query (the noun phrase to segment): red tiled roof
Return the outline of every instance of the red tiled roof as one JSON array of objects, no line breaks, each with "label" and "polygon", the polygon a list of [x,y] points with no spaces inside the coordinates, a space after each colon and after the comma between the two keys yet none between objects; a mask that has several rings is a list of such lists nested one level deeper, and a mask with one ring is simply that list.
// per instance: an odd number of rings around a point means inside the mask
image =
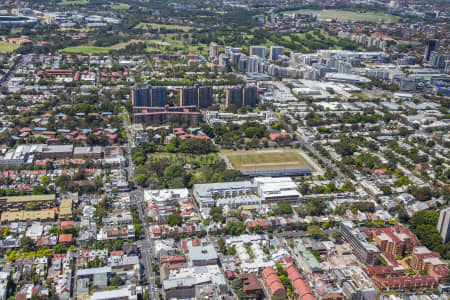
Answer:
[{"label": "red tiled roof", "polygon": [[74,228],[74,221],[63,221],[60,223],[61,229],[67,229]]},{"label": "red tiled roof", "polygon": [[72,234],[63,234],[59,236],[59,243],[64,243],[71,242],[72,240]]}]

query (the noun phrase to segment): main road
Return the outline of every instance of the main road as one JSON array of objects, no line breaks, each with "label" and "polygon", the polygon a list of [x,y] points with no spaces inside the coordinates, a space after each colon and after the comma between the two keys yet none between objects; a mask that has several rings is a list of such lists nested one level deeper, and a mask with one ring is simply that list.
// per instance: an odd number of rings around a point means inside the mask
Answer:
[{"label": "main road", "polygon": [[153,259],[153,241],[151,238],[149,230],[149,225],[147,221],[147,216],[145,212],[144,195],[143,190],[136,183],[134,179],[134,174],[135,166],[132,160],[132,154],[131,154],[133,143],[131,136],[130,124],[128,124],[128,111],[122,111],[123,122],[123,126],[125,130],[127,138],[127,142],[126,148],[128,164],[128,180],[134,183],[137,188],[130,193],[131,203],[135,206],[138,213],[143,234],[143,238],[137,241],[136,243],[140,251],[141,262],[144,268],[144,272],[148,283],[147,289],[150,299],[159,299],[159,290],[155,282],[155,274],[152,267]]}]

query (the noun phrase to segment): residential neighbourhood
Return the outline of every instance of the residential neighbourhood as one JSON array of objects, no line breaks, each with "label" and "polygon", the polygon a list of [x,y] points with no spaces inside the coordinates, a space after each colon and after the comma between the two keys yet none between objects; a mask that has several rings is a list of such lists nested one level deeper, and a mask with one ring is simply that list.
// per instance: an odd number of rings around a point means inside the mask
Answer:
[{"label": "residential neighbourhood", "polygon": [[449,156],[450,100],[449,3],[445,1],[321,1],[230,1],[80,0],[32,1],[3,1],[0,10],[0,300],[74,299],[95,300],[182,299],[404,300],[447,300],[450,294],[450,170]]}]

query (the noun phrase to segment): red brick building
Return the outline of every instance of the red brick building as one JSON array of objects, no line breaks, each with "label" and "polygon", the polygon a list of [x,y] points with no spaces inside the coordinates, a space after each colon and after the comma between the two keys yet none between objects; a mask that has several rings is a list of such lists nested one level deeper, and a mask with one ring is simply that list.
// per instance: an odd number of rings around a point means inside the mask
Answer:
[{"label": "red brick building", "polygon": [[421,246],[414,249],[411,260],[411,267],[415,269],[415,270],[424,271],[429,275],[432,276],[440,283],[446,282],[448,277],[449,271],[447,264],[441,259],[439,253],[430,251],[428,248]]},{"label": "red brick building", "polygon": [[437,282],[435,280],[432,276],[406,276],[404,277],[397,277],[378,279],[374,280],[378,282],[382,289],[405,289],[426,288],[431,288],[435,286]]},{"label": "red brick building", "polygon": [[397,225],[392,227],[386,228],[380,228],[371,230],[369,234],[374,240],[382,252],[388,253],[395,257],[404,255],[405,251],[412,253],[415,246],[419,245],[419,241],[417,237],[408,229],[400,225]]}]

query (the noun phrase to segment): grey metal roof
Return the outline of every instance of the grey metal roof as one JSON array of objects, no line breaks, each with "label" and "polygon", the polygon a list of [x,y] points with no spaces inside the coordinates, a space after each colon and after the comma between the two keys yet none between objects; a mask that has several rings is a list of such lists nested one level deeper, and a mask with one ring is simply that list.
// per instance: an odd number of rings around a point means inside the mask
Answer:
[{"label": "grey metal roof", "polygon": [[97,274],[101,274],[108,273],[112,272],[112,271],[111,267],[102,267],[98,268],[93,268],[77,270],[77,273],[76,273],[78,277],[81,276],[88,276]]},{"label": "grey metal roof", "polygon": [[195,247],[189,246],[189,254],[191,258],[192,262],[193,261],[209,260],[218,259],[218,256],[216,251],[214,247],[210,244],[209,245],[203,246],[197,246]]}]

